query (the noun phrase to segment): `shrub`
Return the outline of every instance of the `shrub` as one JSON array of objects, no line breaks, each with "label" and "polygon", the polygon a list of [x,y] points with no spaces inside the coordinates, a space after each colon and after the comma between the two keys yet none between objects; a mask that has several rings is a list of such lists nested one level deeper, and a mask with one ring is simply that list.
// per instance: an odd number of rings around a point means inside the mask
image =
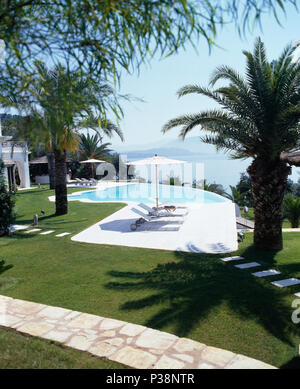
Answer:
[{"label": "shrub", "polygon": [[15,218],[14,210],[15,201],[14,194],[9,192],[8,191],[5,181],[3,171],[4,166],[2,161],[0,159],[0,234],[4,234],[8,233],[10,225],[14,222]]},{"label": "shrub", "polygon": [[291,227],[293,228],[297,228],[299,227],[300,215],[300,198],[295,198],[291,195],[290,194],[285,196],[284,201],[283,209],[284,213],[284,217],[286,217],[289,221],[291,223]]}]

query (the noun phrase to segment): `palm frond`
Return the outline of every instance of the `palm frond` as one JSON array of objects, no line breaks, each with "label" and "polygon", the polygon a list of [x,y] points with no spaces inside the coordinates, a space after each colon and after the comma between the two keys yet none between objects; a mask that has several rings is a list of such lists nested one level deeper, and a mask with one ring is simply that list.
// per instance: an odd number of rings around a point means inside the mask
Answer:
[{"label": "palm frond", "polygon": [[255,157],[259,155],[269,159],[278,158],[281,152],[294,150],[300,146],[300,63],[293,61],[293,56],[296,46],[289,45],[285,48],[277,61],[268,62],[265,46],[259,37],[255,42],[253,53],[247,51],[243,52],[246,57],[246,67],[245,78],[228,66],[221,66],[216,69],[210,80],[210,86],[214,86],[221,79],[229,82],[229,85],[220,87],[214,90],[197,85],[186,85],[177,92],[179,97],[194,93],[204,95],[218,103],[222,110],[203,111],[198,114],[190,115],[183,115],[168,121],[162,128],[163,133],[175,127],[180,127],[179,137],[183,138],[196,127],[210,134],[201,138],[204,142],[214,144],[219,150],[232,151],[231,158],[238,158]]}]

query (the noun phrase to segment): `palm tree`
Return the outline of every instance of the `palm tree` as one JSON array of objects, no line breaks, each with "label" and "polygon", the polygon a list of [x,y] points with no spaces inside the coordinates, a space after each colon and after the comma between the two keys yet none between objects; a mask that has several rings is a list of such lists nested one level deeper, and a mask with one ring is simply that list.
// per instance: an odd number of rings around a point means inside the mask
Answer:
[{"label": "palm tree", "polygon": [[231,191],[231,195],[228,195],[228,199],[229,197],[232,201],[240,206],[241,206],[245,205],[244,200],[244,196],[238,188],[233,186],[229,185]]},{"label": "palm tree", "polygon": [[55,180],[56,214],[60,215],[67,214],[68,210],[66,178],[66,156],[67,152],[73,153],[78,149],[80,142],[79,130],[85,128],[94,130],[99,133],[112,136],[113,130],[123,139],[123,135],[120,129],[105,118],[100,118],[103,111],[103,101],[107,98],[111,99],[109,105],[113,101],[112,90],[109,86],[92,83],[88,76],[83,75],[78,72],[68,70],[60,64],[49,70],[41,61],[35,61],[36,74],[34,78],[29,81],[26,87],[27,100],[25,109],[30,112],[32,119],[32,125],[35,129],[36,140],[41,140],[54,155],[55,167]]},{"label": "palm tree", "polygon": [[[89,133],[87,135],[83,134],[80,134],[80,141],[78,153],[79,155],[79,160],[98,159],[98,160],[109,161],[110,157],[110,152],[113,150],[108,147],[112,144],[110,143],[102,143],[102,137],[100,137],[98,133],[92,135],[91,137]],[[90,176],[94,178],[94,164],[89,164],[90,172]],[[112,128],[114,125],[108,121]]]},{"label": "palm tree", "polygon": [[102,138],[97,133],[91,136],[89,133],[87,135],[83,134],[80,134],[80,142],[78,151],[80,160],[95,159],[104,160],[109,161],[109,153],[113,150],[108,147],[112,144],[110,143],[102,143]]},{"label": "palm tree", "polygon": [[215,145],[218,150],[230,151],[233,158],[252,158],[253,160],[247,171],[250,175],[254,202],[255,225],[254,236],[254,246],[258,249],[282,249],[282,203],[288,176],[291,172],[291,168],[281,156],[283,152],[294,151],[299,148],[300,134],[299,130],[300,108],[300,63],[293,60],[293,53],[298,46],[288,45],[277,60],[270,63],[267,59],[264,45],[259,37],[255,43],[253,54],[247,51],[243,52],[246,57],[246,75],[245,79],[230,67],[224,66],[217,68],[211,79],[210,84],[212,88],[218,80],[223,79],[229,81],[229,85],[213,90],[195,85],[189,85],[182,88],[178,91],[179,96],[194,93],[204,95],[219,103],[223,109],[204,111],[194,115],[185,115],[169,121],[163,128],[163,133],[177,126],[182,126],[180,135],[183,139],[196,125],[209,133],[201,138],[206,143]]},{"label": "palm tree", "polygon": [[227,193],[226,192],[221,184],[212,183],[208,183],[207,180],[204,179],[203,181],[203,185],[202,189],[206,191],[208,191],[219,194],[219,195],[227,197]]}]

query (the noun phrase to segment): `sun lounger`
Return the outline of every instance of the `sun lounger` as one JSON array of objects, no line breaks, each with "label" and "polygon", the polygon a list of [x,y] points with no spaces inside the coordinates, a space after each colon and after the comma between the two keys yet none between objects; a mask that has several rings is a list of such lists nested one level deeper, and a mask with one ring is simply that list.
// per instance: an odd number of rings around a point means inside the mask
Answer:
[{"label": "sun lounger", "polygon": [[181,220],[176,220],[174,219],[170,220],[170,218],[165,218],[165,219],[161,216],[155,216],[144,213],[142,210],[135,207],[134,207],[130,209],[140,217],[136,221],[136,222],[131,224],[130,227],[132,231],[136,230],[138,226],[139,226],[146,222],[153,225],[154,224],[162,224],[160,223],[167,224],[172,224],[174,230],[174,223],[176,224],[178,228],[180,228],[180,224],[184,223],[183,222],[181,217],[178,218]]},{"label": "sun lounger", "polygon": [[142,203],[139,203],[138,206],[144,210],[146,210],[150,216],[162,217],[165,216],[184,216],[187,214],[187,210],[183,212],[178,211],[177,207],[173,205],[163,206],[158,208],[152,208],[146,204]]},{"label": "sun lounger", "polygon": [[92,180],[88,180],[84,178],[83,178],[81,179],[80,180],[81,184],[84,186],[95,186],[97,184],[96,180],[90,179]]},{"label": "sun lounger", "polygon": [[84,181],[81,181],[83,180],[79,178],[75,178],[75,182],[76,186],[86,186]]},{"label": "sun lounger", "polygon": [[156,218],[150,215],[146,214],[139,209],[135,208],[134,206],[133,208],[130,209],[135,213],[141,217],[139,218],[141,218],[146,221],[150,221]]}]

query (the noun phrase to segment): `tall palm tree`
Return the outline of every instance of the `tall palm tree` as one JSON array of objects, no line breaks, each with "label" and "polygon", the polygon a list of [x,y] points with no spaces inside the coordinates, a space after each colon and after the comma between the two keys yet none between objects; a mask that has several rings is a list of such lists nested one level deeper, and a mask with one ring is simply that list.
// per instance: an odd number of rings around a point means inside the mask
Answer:
[{"label": "tall palm tree", "polygon": [[87,135],[83,134],[80,134],[80,140],[78,153],[79,155],[79,160],[96,159],[109,161],[109,153],[113,150],[108,147],[112,144],[110,143],[102,143],[102,138],[97,133],[91,136],[89,133]]},{"label": "tall palm tree", "polygon": [[[113,150],[108,147],[112,144],[110,143],[102,143],[102,137],[97,133],[91,136],[89,133],[87,135],[83,134],[80,134],[80,140],[78,154],[80,161],[91,159],[96,159],[105,161],[109,161],[110,157],[110,152]],[[94,164],[89,164],[90,172],[90,176],[94,179]],[[107,123],[112,129],[114,126],[114,124],[109,121]]]},{"label": "tall palm tree", "polygon": [[229,81],[229,85],[213,90],[195,85],[189,85],[182,88],[177,92],[180,97],[193,92],[204,95],[219,103],[223,109],[204,111],[194,115],[185,115],[169,121],[163,128],[163,133],[177,126],[182,126],[180,135],[183,139],[196,126],[209,133],[201,138],[203,142],[215,145],[218,150],[230,151],[233,158],[252,158],[253,160],[247,171],[250,175],[254,202],[255,225],[254,236],[254,246],[258,249],[282,249],[282,203],[288,176],[291,172],[291,168],[285,160],[281,157],[281,153],[299,149],[300,134],[299,130],[300,108],[300,63],[293,60],[293,53],[298,46],[288,45],[276,61],[268,62],[265,51],[265,47],[259,37],[255,43],[253,54],[247,51],[243,52],[246,57],[246,77],[244,78],[237,72],[230,67],[222,66],[216,69],[209,84],[213,87],[218,80],[222,79]]},{"label": "tall palm tree", "polygon": [[111,96],[112,90],[109,86],[98,85],[91,82],[90,78],[75,71],[70,71],[60,64],[56,65],[53,69],[49,69],[40,61],[35,62],[36,73],[35,77],[29,81],[26,87],[26,109],[30,112],[32,119],[32,125],[35,129],[35,137],[46,144],[49,151],[53,152],[55,164],[55,180],[56,214],[60,215],[67,214],[68,210],[66,178],[66,156],[67,152],[73,153],[78,149],[80,141],[79,130],[85,128],[94,130],[99,133],[111,136],[114,130],[123,140],[123,134],[117,126],[113,126],[106,118],[100,118],[103,111],[103,101],[107,98],[113,100]]}]

